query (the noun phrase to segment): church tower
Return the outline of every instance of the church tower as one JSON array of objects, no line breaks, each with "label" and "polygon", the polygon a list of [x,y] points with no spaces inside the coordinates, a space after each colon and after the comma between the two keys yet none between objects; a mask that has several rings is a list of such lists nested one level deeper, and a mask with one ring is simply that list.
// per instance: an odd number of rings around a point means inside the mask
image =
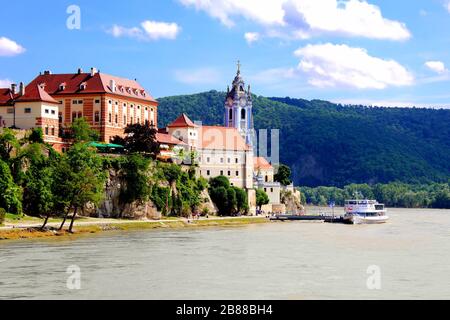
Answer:
[{"label": "church tower", "polygon": [[252,109],[252,96],[249,84],[246,91],[244,79],[241,76],[240,66],[241,68],[240,62],[238,62],[237,74],[232,84],[232,90],[228,87],[225,105],[225,126],[236,128],[249,146],[254,147],[255,134]]}]

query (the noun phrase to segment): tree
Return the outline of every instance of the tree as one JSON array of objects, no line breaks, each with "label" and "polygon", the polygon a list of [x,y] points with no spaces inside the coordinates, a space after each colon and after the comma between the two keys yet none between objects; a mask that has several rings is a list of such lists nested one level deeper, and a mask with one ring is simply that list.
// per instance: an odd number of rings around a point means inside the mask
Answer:
[{"label": "tree", "polygon": [[98,141],[99,139],[99,135],[97,131],[93,130],[85,118],[78,118],[72,123],[71,128],[73,138],[76,143],[81,142],[87,142]]},{"label": "tree", "polygon": [[31,143],[35,143],[42,144],[44,143],[43,132],[42,128],[33,128],[30,135],[27,140]]},{"label": "tree", "polygon": [[44,218],[44,222],[41,229],[44,229],[55,207],[53,189],[53,169],[51,166],[40,169],[35,165],[32,165],[28,170],[26,174],[26,180],[24,190],[23,203],[24,211],[27,215],[34,216],[40,216]]},{"label": "tree", "polygon": [[7,212],[18,215],[22,214],[22,192],[21,188],[14,183],[12,175],[9,167],[6,162],[0,160],[0,208],[4,208]]},{"label": "tree", "polygon": [[3,130],[3,131],[0,135],[0,159],[5,160],[3,161],[8,161],[11,159],[12,153],[14,150],[18,150],[20,146],[20,144],[18,140],[14,131],[10,129],[6,128],[1,130]]},{"label": "tree", "polygon": [[124,171],[125,187],[126,188],[122,188],[120,198],[123,203],[132,203],[135,201],[143,201],[147,200],[150,193],[149,179],[147,173],[150,164],[149,160],[139,155],[135,154],[125,158],[125,160],[122,164],[122,170]]},{"label": "tree", "polygon": [[243,189],[231,186],[230,182],[228,178],[224,176],[218,176],[220,177],[211,178],[209,184],[209,192],[212,200],[216,205],[219,211],[219,215],[223,216],[232,215],[236,213],[247,213],[249,209],[248,206],[248,198],[247,193]]},{"label": "tree", "polygon": [[285,186],[287,186],[291,184],[292,182],[291,177],[292,173],[290,168],[288,166],[281,164],[280,164],[277,172],[274,176],[274,180],[280,183]]},{"label": "tree", "polygon": [[70,225],[68,231],[72,233],[74,221],[77,215],[78,210],[84,207],[88,203],[98,204],[102,198],[105,186],[106,175],[103,169],[102,160],[95,151],[84,144],[79,143],[74,145],[62,158],[55,170],[55,178],[54,191],[57,196],[57,200],[64,205],[66,211],[60,230],[62,229],[67,219],[71,209],[73,209],[73,213]]},{"label": "tree", "polygon": [[267,194],[264,190],[260,189],[257,189],[256,192],[256,202],[259,209],[260,210],[261,210],[263,205],[265,205],[269,204],[270,200]]},{"label": "tree", "polygon": [[249,210],[248,200],[248,196],[244,189],[239,188],[235,187],[234,186],[234,190],[236,195],[236,202],[237,210],[238,212],[243,214],[247,214]]},{"label": "tree", "polygon": [[129,125],[125,130],[126,137],[124,138],[117,136],[112,139],[112,142],[123,145],[127,151],[131,153],[135,153],[150,154],[154,159],[159,153],[159,145],[156,139],[157,130],[147,122],[145,125],[137,124]]}]

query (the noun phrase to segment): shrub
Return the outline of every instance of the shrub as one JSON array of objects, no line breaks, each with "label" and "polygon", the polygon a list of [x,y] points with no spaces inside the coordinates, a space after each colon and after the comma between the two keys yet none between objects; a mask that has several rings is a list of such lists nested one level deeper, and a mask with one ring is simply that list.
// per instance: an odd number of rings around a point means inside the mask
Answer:
[{"label": "shrub", "polygon": [[3,225],[4,221],[5,221],[6,213],[5,209],[1,208],[0,209],[0,225]]}]

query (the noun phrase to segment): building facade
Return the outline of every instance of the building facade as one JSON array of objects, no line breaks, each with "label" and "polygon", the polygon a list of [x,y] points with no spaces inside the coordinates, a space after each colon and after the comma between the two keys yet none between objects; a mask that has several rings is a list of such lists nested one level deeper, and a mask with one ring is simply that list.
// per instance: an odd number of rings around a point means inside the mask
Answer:
[{"label": "building facade", "polygon": [[59,107],[59,103],[46,92],[43,87],[35,84],[31,84],[25,87],[23,83],[21,83],[18,90],[16,85],[12,83],[11,88],[0,89],[0,128],[13,128],[27,130],[35,128],[42,128],[44,141],[52,145],[57,150],[62,150],[63,142],[59,135],[59,121],[58,117]]},{"label": "building facade", "polygon": [[[14,114],[11,110],[16,110],[16,127],[20,129],[27,129],[31,127],[37,115],[42,111],[41,121],[45,124],[51,121],[48,125],[55,127],[57,132],[64,127],[70,127],[71,123],[79,118],[84,118],[92,128],[99,132],[101,142],[109,142],[113,136],[123,136],[125,128],[131,124],[143,124],[147,122],[152,125],[157,126],[158,102],[136,81],[101,73],[93,67],[89,73],[84,73],[80,68],[76,73],[62,74],[53,74],[47,71],[35,78],[26,88],[26,94],[22,98],[17,94],[12,94],[10,89],[1,89],[0,93],[2,97],[0,103],[4,106],[10,106],[1,115],[6,127],[11,125],[11,120]],[[46,108],[28,104],[40,98],[44,102],[51,105],[46,109],[50,109],[50,114],[45,113]],[[27,110],[31,108],[31,113],[23,115],[23,121],[19,121],[21,113],[20,107],[22,102],[27,102],[24,106]],[[56,114],[53,112],[56,106]]]}]

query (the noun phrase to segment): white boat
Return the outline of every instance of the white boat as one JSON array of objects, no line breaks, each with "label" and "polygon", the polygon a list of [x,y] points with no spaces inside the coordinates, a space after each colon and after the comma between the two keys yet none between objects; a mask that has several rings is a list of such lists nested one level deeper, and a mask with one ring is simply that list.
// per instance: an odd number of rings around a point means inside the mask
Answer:
[{"label": "white boat", "polygon": [[345,204],[345,213],[344,218],[345,222],[353,224],[380,224],[385,223],[390,219],[387,215],[387,211],[384,204],[381,204],[374,200],[347,200]]}]

